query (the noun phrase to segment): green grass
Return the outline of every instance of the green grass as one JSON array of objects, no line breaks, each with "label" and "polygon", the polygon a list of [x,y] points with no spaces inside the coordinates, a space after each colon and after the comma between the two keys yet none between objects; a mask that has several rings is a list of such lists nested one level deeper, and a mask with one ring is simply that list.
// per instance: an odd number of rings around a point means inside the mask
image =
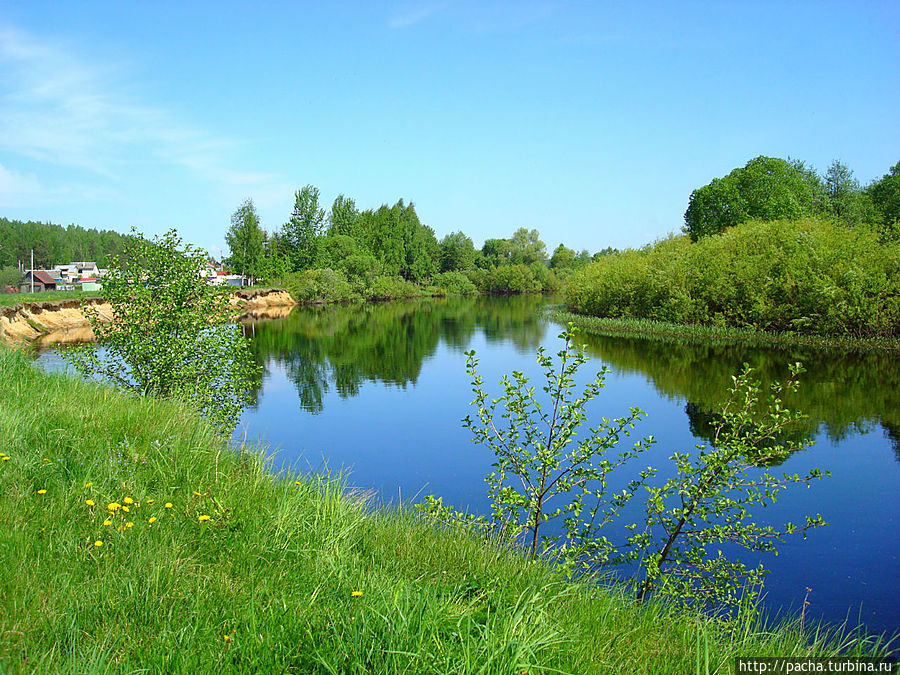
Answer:
[{"label": "green grass", "polygon": [[[402,512],[370,509],[364,495],[348,493],[337,479],[275,475],[255,449],[225,447],[206,423],[176,404],[127,397],[111,389],[35,370],[24,354],[0,348],[0,437],[5,458],[0,466],[0,672],[125,673],[289,672],[304,673],[730,673],[734,655],[876,654],[885,648],[873,638],[805,634],[796,624],[770,627],[749,624],[729,633],[706,618],[678,615],[660,605],[638,606],[618,592],[564,581],[555,570],[461,532],[439,531]],[[129,497],[134,503],[109,515],[108,503],[126,504]]]},{"label": "green grass", "polygon": [[608,336],[626,335],[667,340],[675,339],[701,343],[718,342],[732,344],[740,343],[764,347],[780,347],[799,346],[846,351],[868,352],[873,351],[900,352],[900,340],[891,338],[855,338],[840,336],[825,336],[725,327],[680,324],[639,318],[607,318],[588,316],[557,309],[551,312],[551,319],[564,324],[572,323],[587,333]]},{"label": "green grass", "polygon": [[96,292],[85,292],[75,290],[71,291],[47,291],[31,293],[18,293],[0,294],[0,306],[12,306],[35,302],[39,302],[74,299],[85,299],[99,297]]}]

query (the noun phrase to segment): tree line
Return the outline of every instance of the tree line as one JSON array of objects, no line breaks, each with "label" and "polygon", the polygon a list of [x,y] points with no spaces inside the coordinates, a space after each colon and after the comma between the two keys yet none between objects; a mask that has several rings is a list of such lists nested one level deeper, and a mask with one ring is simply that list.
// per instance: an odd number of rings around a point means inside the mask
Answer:
[{"label": "tree line", "polygon": [[[328,211],[321,205],[319,188],[308,185],[295,192],[295,202],[290,216],[280,228],[270,233],[264,230],[252,200],[246,199],[233,214],[225,239],[230,250],[226,263],[237,272],[271,281],[316,270],[330,269],[338,275],[336,283],[357,284],[360,290],[371,290],[377,279],[390,279],[420,285],[435,281],[461,283],[459,276],[441,277],[461,273],[475,289],[503,292],[516,292],[556,288],[560,279],[598,257],[614,252],[610,247],[592,256],[586,249],[578,253],[560,244],[550,257],[537,229],[518,228],[509,238],[489,238],[478,250],[471,238],[461,231],[452,232],[439,240],[432,228],[421,222],[413,203],[401,199],[393,205],[361,210],[352,198],[339,194]],[[307,279],[317,279],[322,276],[309,274]]]},{"label": "tree line", "polygon": [[684,231],[695,241],[750,220],[772,221],[785,219],[790,220],[811,217],[824,217],[850,227],[866,226],[877,231],[882,240],[894,240],[900,236],[900,162],[891,167],[887,174],[863,187],[854,176],[853,171],[836,159],[822,176],[802,161],[759,156],[721,178],[717,178],[691,193],[688,207],[684,215]]},{"label": "tree line", "polygon": [[36,269],[48,268],[55,264],[63,264],[75,261],[94,261],[100,267],[107,267],[113,256],[120,254],[128,237],[117,232],[83,227],[73,224],[66,227],[49,223],[12,220],[0,217],[0,286],[17,285],[22,276],[19,263],[30,269],[32,250],[34,254],[34,265]]}]

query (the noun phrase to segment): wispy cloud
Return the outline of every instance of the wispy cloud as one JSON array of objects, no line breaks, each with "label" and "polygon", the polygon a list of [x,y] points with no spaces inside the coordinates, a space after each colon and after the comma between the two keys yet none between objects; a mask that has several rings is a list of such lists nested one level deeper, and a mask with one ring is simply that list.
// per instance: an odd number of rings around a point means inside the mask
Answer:
[{"label": "wispy cloud", "polygon": [[[83,170],[113,185],[125,182],[129,166],[151,163],[183,168],[196,177],[221,186],[267,187],[279,180],[272,174],[241,171],[229,168],[228,151],[240,143],[181,120],[172,111],[137,100],[126,85],[127,75],[116,68],[86,61],[70,51],[12,27],[0,27],[0,151],[41,163]],[[0,177],[6,187],[14,185],[36,198],[36,193],[48,190],[36,179],[5,168]]]},{"label": "wispy cloud", "polygon": [[388,24],[391,28],[396,29],[405,28],[425,21],[448,7],[452,3],[446,2],[431,2],[414,6],[408,6],[394,14],[389,20]]}]

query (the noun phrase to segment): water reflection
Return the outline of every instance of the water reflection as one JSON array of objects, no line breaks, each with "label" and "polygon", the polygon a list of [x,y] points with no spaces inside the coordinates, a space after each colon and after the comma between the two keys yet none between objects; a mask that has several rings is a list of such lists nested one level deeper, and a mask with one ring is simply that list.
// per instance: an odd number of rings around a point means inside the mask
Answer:
[{"label": "water reflection", "polygon": [[322,413],[326,393],[332,388],[343,398],[358,396],[362,383],[369,381],[386,383],[403,388],[417,383],[424,362],[434,354],[441,340],[458,351],[464,351],[476,330],[482,330],[489,342],[509,341],[521,352],[532,352],[545,341],[547,326],[540,314],[548,299],[539,296],[527,295],[508,298],[482,297],[461,297],[376,304],[298,308],[282,319],[258,321],[250,319],[243,324],[245,333],[252,336],[252,348],[257,362],[267,370],[272,359],[282,364],[298,392],[301,409],[313,413]]}]

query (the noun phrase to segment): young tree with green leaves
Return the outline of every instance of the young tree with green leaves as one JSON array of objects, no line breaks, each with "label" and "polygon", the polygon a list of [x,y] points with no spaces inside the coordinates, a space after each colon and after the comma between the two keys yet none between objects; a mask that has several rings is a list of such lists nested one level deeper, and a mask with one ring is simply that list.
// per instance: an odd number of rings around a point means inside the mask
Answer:
[{"label": "young tree with green leaves", "polygon": [[225,434],[234,428],[259,376],[259,369],[252,357],[247,341],[234,323],[228,295],[218,291],[200,277],[206,256],[205,252],[183,244],[174,230],[149,240],[133,230],[121,255],[114,259],[103,281],[101,296],[112,308],[111,320],[100,317],[94,305],[82,305],[101,350],[89,344],[65,351],[65,356],[83,376],[97,376],[120,389],[139,395],[184,401],[198,410]]},{"label": "young tree with green leaves", "polygon": [[231,226],[224,236],[230,252],[226,263],[241,275],[252,277],[264,276],[265,240],[266,236],[260,225],[260,221],[252,200],[247,198],[231,216]]},{"label": "young tree with green leaves", "polygon": [[474,242],[460,230],[447,235],[440,240],[440,272],[463,271],[474,268],[475,254]]},{"label": "young tree with green leaves", "polygon": [[776,545],[786,534],[801,533],[826,524],[820,515],[806,518],[802,526],[789,522],[780,528],[755,523],[752,510],[774,503],[780,493],[792,484],[807,484],[828,474],[815,469],[806,474],[780,474],[766,468],[811,445],[813,441],[793,439],[788,433],[804,416],[783,406],[784,393],[797,390],[801,366],[798,362],[790,367],[791,377],[785,383],[773,382],[765,401],[759,383],[753,380],[748,365],[734,379],[730,398],[718,416],[711,445],[697,445],[696,452],[672,454],[678,473],[660,486],[644,486],[648,493],[642,525],[632,524],[627,546],[627,559],[638,562],[644,577],[636,583],[638,600],[643,601],[651,594],[664,595],[686,604],[706,606],[752,604],[767,572],[762,564],[752,568],[723,554],[719,546],[735,545],[751,551],[778,553]]},{"label": "young tree with green leaves", "polygon": [[307,185],[295,193],[295,204],[290,219],[283,226],[281,237],[288,256],[291,261],[293,271],[300,271],[312,268],[316,265],[318,259],[319,239],[323,234],[326,220],[325,211],[319,205],[319,189],[311,185]]}]

